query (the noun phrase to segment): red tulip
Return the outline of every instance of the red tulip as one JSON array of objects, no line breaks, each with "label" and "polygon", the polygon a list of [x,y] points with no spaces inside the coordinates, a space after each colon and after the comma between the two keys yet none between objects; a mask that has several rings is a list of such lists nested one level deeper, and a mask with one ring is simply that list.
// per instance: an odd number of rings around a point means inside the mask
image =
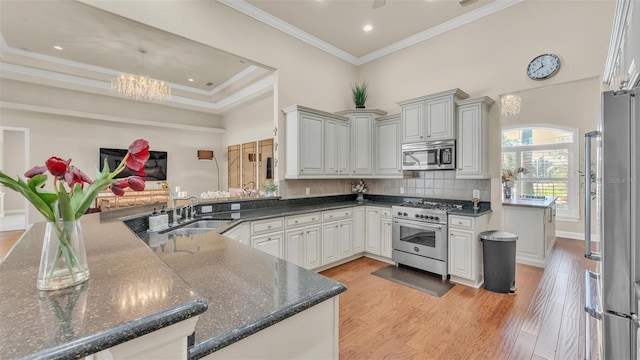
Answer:
[{"label": "red tulip", "polygon": [[149,159],[149,145],[147,141],[143,139],[137,139],[128,147],[129,153],[129,157],[127,158],[126,165],[131,170],[139,175],[145,175],[144,170],[144,166],[145,162]]},{"label": "red tulip", "polygon": [[145,180],[142,178],[138,176],[132,176],[127,178],[127,181],[130,188],[135,191],[143,191],[145,188]]},{"label": "red tulip", "polygon": [[123,196],[124,194],[125,193],[123,188],[116,186],[116,184],[115,183],[110,186],[111,191],[117,196]]},{"label": "red tulip", "polygon": [[47,171],[47,167],[45,166],[36,166],[31,169],[27,171],[24,175],[27,178],[31,178],[37,175],[39,175],[44,173]]},{"label": "red tulip", "polygon": [[81,184],[82,186],[86,183],[92,184],[93,182],[87,175],[75,166],[70,166],[68,172],[64,174],[65,181],[69,187],[73,187],[74,184],[77,183]]},{"label": "red tulip", "polygon": [[128,181],[125,179],[120,180],[116,181],[113,185],[122,189],[129,187]]},{"label": "red tulip", "polygon": [[62,176],[66,173],[68,169],[68,165],[71,161],[71,159],[66,161],[58,157],[50,157],[46,162],[46,166],[49,171],[52,175],[57,177]]}]

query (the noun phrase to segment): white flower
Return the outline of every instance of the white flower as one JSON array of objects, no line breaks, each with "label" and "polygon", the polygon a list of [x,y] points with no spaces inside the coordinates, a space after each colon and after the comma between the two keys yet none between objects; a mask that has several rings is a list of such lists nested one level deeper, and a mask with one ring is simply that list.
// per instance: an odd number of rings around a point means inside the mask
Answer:
[{"label": "white flower", "polygon": [[365,180],[360,180],[359,183],[355,184],[352,184],[352,192],[362,193],[366,193],[367,191],[367,186],[366,182],[363,181]]},{"label": "white flower", "polygon": [[514,170],[512,169],[502,169],[501,172],[501,179],[502,183],[510,182],[513,181],[518,180],[517,175],[522,173],[523,174],[528,174],[529,170],[528,169],[523,167],[520,167]]}]

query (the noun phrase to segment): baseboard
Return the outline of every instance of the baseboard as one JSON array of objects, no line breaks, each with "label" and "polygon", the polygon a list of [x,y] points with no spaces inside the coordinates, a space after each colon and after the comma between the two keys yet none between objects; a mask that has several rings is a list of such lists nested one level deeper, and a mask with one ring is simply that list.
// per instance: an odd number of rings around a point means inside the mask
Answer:
[{"label": "baseboard", "polygon": [[[558,237],[573,239],[578,240],[585,240],[584,237],[584,233],[563,231],[556,230],[555,234],[557,238]],[[599,235],[593,234],[591,236],[591,240],[594,241],[598,242],[600,239]]]}]

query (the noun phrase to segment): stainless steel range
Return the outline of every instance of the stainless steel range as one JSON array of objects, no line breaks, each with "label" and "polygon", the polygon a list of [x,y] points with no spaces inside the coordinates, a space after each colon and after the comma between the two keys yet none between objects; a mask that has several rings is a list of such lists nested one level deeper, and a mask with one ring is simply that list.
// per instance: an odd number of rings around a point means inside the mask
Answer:
[{"label": "stainless steel range", "polygon": [[448,274],[447,263],[447,211],[454,209],[461,208],[461,205],[431,202],[413,201],[392,207],[393,218],[392,235],[392,258],[397,264],[402,264],[441,275],[445,280]]}]

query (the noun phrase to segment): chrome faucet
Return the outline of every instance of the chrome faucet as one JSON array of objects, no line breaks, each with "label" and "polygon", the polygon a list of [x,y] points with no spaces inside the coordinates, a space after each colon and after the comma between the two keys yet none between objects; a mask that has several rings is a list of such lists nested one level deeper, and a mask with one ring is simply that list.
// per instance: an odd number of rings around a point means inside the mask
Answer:
[{"label": "chrome faucet", "polygon": [[[172,222],[171,226],[175,226],[179,224],[179,220],[185,215],[184,212],[188,210],[187,216],[190,216],[191,220],[195,218],[195,212],[194,206],[200,203],[199,197],[195,196],[186,197],[182,198],[173,196],[173,192],[170,191],[172,204]],[[177,207],[177,200],[189,200],[189,205],[181,208]],[[195,199],[195,204],[193,203]]]}]

